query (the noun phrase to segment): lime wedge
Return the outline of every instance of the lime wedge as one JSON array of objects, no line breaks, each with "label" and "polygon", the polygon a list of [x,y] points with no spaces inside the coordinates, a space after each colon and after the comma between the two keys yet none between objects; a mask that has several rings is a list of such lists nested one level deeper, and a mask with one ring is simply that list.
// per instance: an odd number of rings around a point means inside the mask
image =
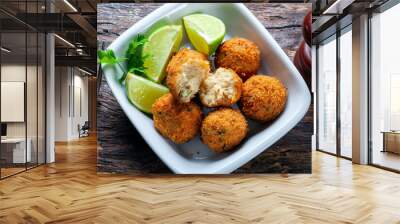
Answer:
[{"label": "lime wedge", "polygon": [[173,53],[178,51],[182,40],[183,33],[183,29],[181,25],[170,25],[166,26],[163,26],[159,28],[152,32],[148,38],[148,43],[147,41],[143,47],[142,55],[149,55],[144,60],[144,67],[146,68],[145,72],[149,79],[159,83],[164,79],[165,75],[165,68],[172,54]]},{"label": "lime wedge", "polygon": [[183,22],[189,39],[195,48],[199,51],[207,55],[210,55],[215,52],[217,48],[224,38],[225,34],[225,26],[223,22],[219,19],[213,16],[205,14],[194,14],[183,17]]},{"label": "lime wedge", "polygon": [[126,90],[128,97],[131,103],[141,110],[147,113],[151,113],[151,108],[154,102],[160,97],[169,92],[168,88],[164,86],[151,81],[139,76],[129,73],[127,75],[125,86],[126,84]]}]

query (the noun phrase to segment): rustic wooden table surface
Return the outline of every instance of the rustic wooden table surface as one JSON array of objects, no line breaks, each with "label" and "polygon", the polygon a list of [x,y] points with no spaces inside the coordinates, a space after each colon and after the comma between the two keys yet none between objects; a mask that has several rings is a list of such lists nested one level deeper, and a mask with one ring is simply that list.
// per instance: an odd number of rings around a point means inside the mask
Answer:
[{"label": "rustic wooden table surface", "polygon": [[[98,138],[98,172],[135,173],[167,173],[171,172],[154,153],[129,121],[120,107],[103,77],[98,92],[97,118]],[[270,148],[234,172],[236,173],[307,173],[311,172],[311,136],[313,132],[313,106],[311,105],[308,112],[301,122],[284,137]],[[293,59],[296,50],[302,39],[302,20],[306,13],[311,8],[311,4],[279,3],[247,3],[245,4],[269,31],[288,56]],[[106,47],[123,32],[147,15],[162,5],[157,3],[112,3],[107,4],[98,4],[97,29],[98,49]]]}]

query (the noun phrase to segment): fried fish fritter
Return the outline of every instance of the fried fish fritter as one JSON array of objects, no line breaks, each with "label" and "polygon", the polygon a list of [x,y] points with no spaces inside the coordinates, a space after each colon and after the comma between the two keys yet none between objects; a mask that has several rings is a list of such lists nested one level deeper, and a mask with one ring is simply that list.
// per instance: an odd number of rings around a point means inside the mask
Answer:
[{"label": "fried fish fritter", "polygon": [[240,99],[242,88],[242,80],[233,70],[229,69],[222,68],[218,68],[214,73],[205,78],[200,88],[200,99],[203,105],[208,107],[225,106],[230,106],[236,103]]},{"label": "fried fish fritter", "polygon": [[202,117],[202,112],[199,106],[192,102],[187,103],[183,104],[178,102],[171,93],[169,93],[159,98],[153,105],[152,108],[153,119],[155,128],[164,136],[170,139],[175,143],[180,144],[188,141],[195,137],[199,130],[201,125]]},{"label": "fried fish fritter", "polygon": [[201,137],[203,142],[208,145],[209,148],[216,152],[221,152],[228,151],[232,149],[236,146],[244,139],[248,132],[248,126],[247,122],[245,118],[240,111],[229,108],[224,108],[210,113],[203,121],[201,128]]},{"label": "fried fish fritter", "polygon": [[229,68],[235,71],[242,79],[244,81],[253,75],[257,74],[257,72],[260,66],[260,51],[256,44],[244,38],[240,38],[236,37],[226,41],[219,47],[216,54],[215,63],[217,67]]},{"label": "fried fish fritter", "polygon": [[287,91],[284,85],[277,79],[273,77],[264,75],[255,75],[248,79],[243,85],[242,93],[242,97],[240,101],[240,106],[243,114],[250,118],[261,122],[265,122],[270,121],[274,119],[284,110],[287,99]]},{"label": "fried fish fritter", "polygon": [[203,80],[207,76],[210,71],[210,63],[205,55],[196,51],[185,48],[180,50],[177,54],[173,56],[168,65],[166,69],[167,75],[167,85],[174,96],[179,101],[183,103],[188,103],[195,95],[199,90],[200,85]]}]

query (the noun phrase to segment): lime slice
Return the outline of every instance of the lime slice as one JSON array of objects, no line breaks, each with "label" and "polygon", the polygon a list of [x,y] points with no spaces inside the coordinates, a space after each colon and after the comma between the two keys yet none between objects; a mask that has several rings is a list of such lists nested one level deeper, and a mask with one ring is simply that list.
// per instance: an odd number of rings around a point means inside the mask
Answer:
[{"label": "lime slice", "polygon": [[143,47],[142,55],[149,55],[144,60],[145,72],[149,79],[159,83],[164,79],[165,75],[165,68],[172,54],[173,53],[178,51],[182,40],[183,33],[183,29],[181,25],[170,25],[166,26],[163,26],[152,32],[148,38],[148,43],[147,41]]},{"label": "lime slice", "polygon": [[217,48],[224,38],[225,34],[225,26],[223,22],[219,19],[213,16],[205,14],[194,14],[183,17],[183,22],[188,36],[191,42],[196,49],[197,50],[207,55],[210,55],[215,52]]},{"label": "lime slice", "polygon": [[151,113],[151,108],[154,102],[160,97],[169,92],[168,88],[164,86],[151,81],[139,76],[128,73],[127,76],[125,86],[126,84],[126,91],[129,99],[131,103],[141,110],[147,113]]}]

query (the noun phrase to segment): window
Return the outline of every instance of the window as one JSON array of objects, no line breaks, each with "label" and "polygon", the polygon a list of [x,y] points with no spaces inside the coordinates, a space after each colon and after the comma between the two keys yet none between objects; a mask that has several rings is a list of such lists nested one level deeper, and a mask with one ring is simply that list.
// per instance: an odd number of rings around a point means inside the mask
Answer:
[{"label": "window", "polygon": [[371,19],[371,70],[370,117],[371,124],[370,137],[372,142],[370,156],[373,164],[397,170],[400,170],[400,103],[399,99],[400,93],[400,66],[398,54],[400,51],[400,32],[396,28],[400,19],[400,6],[399,4],[381,13],[373,15]]},{"label": "window", "polygon": [[[1,94],[0,101],[0,122],[2,127],[1,132],[2,139],[0,145],[0,178],[4,178],[37,166],[41,164],[45,163],[45,60],[46,56],[45,47],[46,41],[45,34],[5,13],[1,11],[2,22],[0,25],[0,85]],[[9,6],[13,9],[18,9],[19,16],[27,15],[27,13],[37,13],[41,12],[44,1],[36,1],[32,2],[22,1],[7,1],[2,6]]]},{"label": "window", "polygon": [[317,58],[318,76],[317,103],[318,111],[317,115],[318,121],[318,133],[317,146],[319,150],[330,153],[350,159],[352,156],[352,26],[350,25],[340,31],[340,36],[335,35],[322,42],[318,47]]},{"label": "window", "polygon": [[318,46],[318,56],[317,60],[318,66],[318,104],[318,142],[317,149],[331,153],[336,153],[336,90],[336,44],[336,40],[334,36],[332,39],[324,44]]},{"label": "window", "polygon": [[351,25],[345,29],[340,37],[340,102],[340,155],[345,157],[352,158],[352,38]]}]

